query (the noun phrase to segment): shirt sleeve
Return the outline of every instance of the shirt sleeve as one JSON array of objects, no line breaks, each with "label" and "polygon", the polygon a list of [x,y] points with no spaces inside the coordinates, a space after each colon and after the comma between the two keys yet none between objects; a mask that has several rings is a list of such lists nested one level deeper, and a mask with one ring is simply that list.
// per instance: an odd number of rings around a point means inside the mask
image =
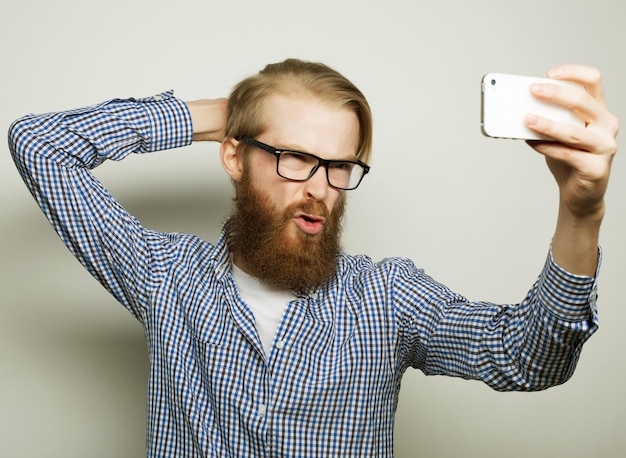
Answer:
[{"label": "shirt sleeve", "polygon": [[470,302],[409,265],[400,269],[395,280],[394,296],[402,340],[401,350],[405,366],[417,367],[427,375],[447,375],[483,381],[498,391],[529,391],[540,390],[563,383],[572,376],[584,343],[597,329],[596,278],[571,274],[556,264],[550,252],[541,275],[521,303],[500,305],[487,302]]},{"label": "shirt sleeve", "polygon": [[28,115],[14,122],[9,129],[9,144],[12,155],[21,176],[46,217],[74,256],[124,305],[140,319],[150,290],[163,274],[171,242],[166,235],[147,231],[122,207],[92,174],[91,170],[107,160],[120,160],[132,153],[145,153],[184,146],[192,142],[192,127],[190,115],[185,104],[173,97],[172,91],[142,99],[111,100],[95,106],[63,112],[40,115]]}]

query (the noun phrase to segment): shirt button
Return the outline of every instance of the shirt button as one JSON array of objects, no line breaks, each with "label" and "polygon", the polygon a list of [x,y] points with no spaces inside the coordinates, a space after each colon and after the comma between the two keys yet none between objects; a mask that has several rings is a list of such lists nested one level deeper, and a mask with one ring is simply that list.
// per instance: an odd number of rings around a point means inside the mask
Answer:
[{"label": "shirt button", "polygon": [[261,404],[258,409],[258,414],[261,416],[263,416],[266,412],[267,409],[265,404]]},{"label": "shirt button", "polygon": [[310,298],[313,300],[317,300],[318,296],[318,293],[316,292],[314,292],[310,294]]},{"label": "shirt button", "polygon": [[281,350],[282,349],[284,348],[284,341],[280,340],[278,341],[277,341],[275,345],[277,349]]}]

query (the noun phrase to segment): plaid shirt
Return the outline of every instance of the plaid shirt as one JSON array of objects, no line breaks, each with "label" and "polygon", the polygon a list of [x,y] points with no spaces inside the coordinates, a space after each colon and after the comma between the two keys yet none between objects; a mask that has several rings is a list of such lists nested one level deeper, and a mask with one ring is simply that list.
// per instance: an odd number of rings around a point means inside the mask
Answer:
[{"label": "plaid shirt", "polygon": [[186,105],[167,93],[145,99],[113,100],[91,108],[22,118],[10,127],[10,147],[19,171],[48,219],[73,254],[144,326],[149,351],[150,367],[148,398],[148,456],[161,457],[234,457],[391,456],[393,452],[393,420],[403,373],[410,366],[429,374],[442,374],[480,380],[497,390],[539,390],[566,381],[573,373],[583,342],[597,329],[595,278],[571,275],[556,265],[549,254],[544,271],[521,304],[505,305],[469,301],[430,278],[407,259],[395,258],[374,262],[369,257],[340,254],[335,278],[319,290],[300,295],[288,304],[269,355],[265,355],[255,327],[255,318],[239,295],[231,274],[228,250],[223,235],[215,246],[193,235],[154,232],[139,225],[89,172],[107,159],[120,160],[127,155],[183,146],[191,143],[192,125]]}]

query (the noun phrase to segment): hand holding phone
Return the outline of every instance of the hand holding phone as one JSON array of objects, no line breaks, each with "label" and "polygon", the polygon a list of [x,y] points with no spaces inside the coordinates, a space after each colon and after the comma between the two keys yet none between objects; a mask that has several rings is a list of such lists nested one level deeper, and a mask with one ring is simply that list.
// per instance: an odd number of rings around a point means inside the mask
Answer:
[{"label": "hand holding phone", "polygon": [[530,92],[530,86],[535,83],[578,86],[576,83],[545,78],[532,77],[498,73],[489,73],[483,76],[481,87],[482,100],[481,121],[481,128],[484,135],[489,137],[498,138],[533,140],[552,140],[527,128],[524,123],[525,116],[530,113],[560,122],[577,124],[584,127],[583,121],[575,116],[571,111],[561,106],[536,99]]}]

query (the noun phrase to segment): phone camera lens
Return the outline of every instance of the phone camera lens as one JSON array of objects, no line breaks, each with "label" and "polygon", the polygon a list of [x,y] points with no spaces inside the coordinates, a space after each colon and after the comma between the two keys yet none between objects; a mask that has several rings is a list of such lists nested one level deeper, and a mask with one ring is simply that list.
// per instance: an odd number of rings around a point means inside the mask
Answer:
[{"label": "phone camera lens", "polygon": [[491,85],[494,86],[495,86],[496,82],[496,80],[494,79],[491,80]]}]

